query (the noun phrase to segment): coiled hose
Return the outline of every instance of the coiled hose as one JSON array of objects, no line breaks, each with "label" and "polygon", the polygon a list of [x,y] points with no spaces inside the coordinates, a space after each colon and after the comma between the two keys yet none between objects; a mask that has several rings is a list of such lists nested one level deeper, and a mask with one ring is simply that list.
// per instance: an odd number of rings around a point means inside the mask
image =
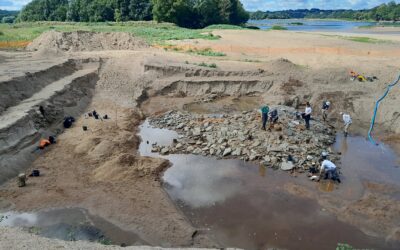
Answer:
[{"label": "coiled hose", "polygon": [[368,138],[371,143],[378,145],[372,137],[372,133],[375,123],[375,121],[378,109],[381,101],[387,96],[389,92],[400,80],[400,73],[399,75],[395,81],[387,86],[386,90],[382,97],[380,97],[377,101],[375,105],[374,111],[371,122],[370,127],[368,134]]}]

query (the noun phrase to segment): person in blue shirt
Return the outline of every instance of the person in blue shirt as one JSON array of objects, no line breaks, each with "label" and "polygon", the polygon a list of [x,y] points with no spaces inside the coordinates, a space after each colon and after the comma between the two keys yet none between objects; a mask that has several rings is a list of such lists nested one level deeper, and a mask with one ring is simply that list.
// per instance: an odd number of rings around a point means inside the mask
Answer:
[{"label": "person in blue shirt", "polygon": [[268,119],[269,107],[267,105],[263,105],[265,106],[262,106],[261,110],[262,116],[262,129],[265,130],[266,130],[266,124]]}]

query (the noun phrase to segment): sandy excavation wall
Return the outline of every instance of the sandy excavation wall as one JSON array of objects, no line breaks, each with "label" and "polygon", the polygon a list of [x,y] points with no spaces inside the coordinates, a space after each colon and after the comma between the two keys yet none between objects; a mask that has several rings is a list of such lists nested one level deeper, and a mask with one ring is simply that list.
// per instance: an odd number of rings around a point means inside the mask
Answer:
[{"label": "sandy excavation wall", "polygon": [[174,82],[160,90],[158,93],[162,95],[176,94],[186,96],[197,96],[209,94],[239,95],[237,94],[245,95],[264,92],[270,89],[272,85],[272,81],[264,80],[252,80],[220,79],[198,80],[192,79],[194,80],[182,80]]},{"label": "sandy excavation wall", "polygon": [[265,75],[265,71],[261,69],[254,71],[227,71],[212,69],[207,69],[196,67],[187,67],[180,65],[162,65],[154,63],[148,63],[144,65],[144,70],[146,73],[155,74],[159,76],[170,76],[178,74],[184,74],[185,77],[230,77],[234,76],[243,77],[257,76],[261,76]]},{"label": "sandy excavation wall", "polygon": [[27,73],[23,76],[15,78],[9,81],[0,82],[0,114],[8,108],[15,105],[21,101],[30,97],[44,87],[53,82],[66,76],[71,74],[77,70],[79,70],[84,62],[85,61],[69,60],[65,62],[45,70],[33,73]]},{"label": "sandy excavation wall", "polygon": [[27,50],[32,51],[52,52],[67,51],[71,52],[78,51],[89,51],[112,50],[135,50],[149,47],[148,44],[141,39],[134,36],[132,34],[119,32],[111,33],[103,33],[83,31],[65,32],[51,31],[44,33],[27,46]]},{"label": "sandy excavation wall", "polygon": [[26,115],[9,126],[3,127],[0,131],[0,184],[10,178],[15,177],[19,172],[29,166],[32,161],[41,154],[41,151],[36,151],[32,153],[38,145],[40,138],[46,138],[50,135],[59,135],[63,130],[63,121],[64,117],[69,116],[77,117],[84,112],[86,108],[89,104],[93,95],[95,86],[98,79],[97,73],[94,72],[75,79],[62,90],[40,103],[45,108],[46,114],[45,118],[41,115],[36,106],[28,111]]}]

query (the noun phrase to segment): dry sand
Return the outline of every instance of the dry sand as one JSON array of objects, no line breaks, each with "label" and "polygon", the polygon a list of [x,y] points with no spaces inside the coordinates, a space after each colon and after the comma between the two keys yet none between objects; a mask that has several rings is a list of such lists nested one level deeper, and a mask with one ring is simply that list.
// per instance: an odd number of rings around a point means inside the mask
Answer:
[{"label": "dry sand", "polygon": [[[82,114],[72,129],[67,130],[58,137],[58,143],[43,151],[26,171],[37,168],[44,173],[43,178],[29,179],[27,188],[17,188],[15,178],[0,187],[0,196],[12,203],[15,210],[28,211],[54,207],[81,207],[108,220],[124,229],[132,231],[151,244],[165,246],[192,246],[213,247],[218,245],[209,235],[195,234],[196,230],[174,205],[161,187],[160,174],[168,167],[168,163],[163,160],[138,156],[137,149],[140,140],[136,135],[138,126],[144,118],[143,111],[147,115],[153,115],[166,109],[183,108],[185,104],[197,102],[210,94],[236,96],[250,94],[258,96],[260,101],[272,104],[301,105],[306,101],[311,101],[317,113],[324,98],[333,101],[331,116],[333,124],[338,124],[339,112],[345,110],[351,113],[355,121],[354,129],[364,133],[370,119],[374,102],[388,82],[392,80],[399,71],[400,59],[399,38],[393,38],[391,43],[367,44],[345,40],[340,37],[304,33],[224,30],[213,32],[223,37],[216,41],[192,40],[188,41],[170,42],[182,48],[209,48],[227,53],[226,57],[204,57],[149,48],[140,45],[109,47],[103,45],[92,52],[91,42],[81,41],[85,45],[75,47],[53,46],[50,52],[43,49],[43,41],[50,44],[58,44],[58,39],[69,41],[73,34],[46,34],[31,45],[39,49],[37,53],[21,55],[16,53],[14,63],[1,64],[2,71],[14,69],[9,79],[25,71],[35,71],[31,63],[16,66],[18,61],[35,60],[41,65],[38,70],[48,63],[49,67],[54,63],[54,52],[58,56],[57,60],[95,58],[100,58],[99,77],[91,103],[85,108],[86,112],[96,109],[100,114],[108,114],[112,119],[102,121],[87,118]],[[389,238],[398,239],[398,228],[384,219],[377,231],[369,227],[385,218],[392,218],[398,209],[398,202],[390,196],[382,200],[379,192],[368,193],[341,209],[330,209],[334,213],[345,213],[347,221],[374,235],[389,232]],[[380,108],[378,119],[378,129],[400,134],[400,115],[399,111],[400,86],[392,91]],[[367,75],[377,76],[379,80],[372,83],[350,82],[348,74],[349,68]],[[319,198],[314,193],[298,192],[301,187],[292,188],[288,185],[287,190],[312,198]],[[194,65],[202,61],[217,64],[217,70]],[[321,201],[324,205],[332,207],[333,200]],[[353,213],[367,207],[372,209],[360,214]],[[85,34],[84,39],[89,39],[100,34]],[[115,51],[115,49],[137,49],[141,51]],[[82,125],[89,126],[89,131],[82,131]],[[381,209],[383,204],[396,209]],[[13,58],[12,54],[6,53],[4,58]],[[380,214],[373,213],[374,209],[383,210]],[[387,35],[374,37],[388,40]],[[8,238],[14,233],[5,231]],[[107,35],[113,43],[114,35]]]},{"label": "dry sand", "polygon": [[54,239],[47,239],[20,229],[14,228],[6,228],[2,227],[0,230],[0,243],[1,241],[0,249],[44,249],[60,249],[79,250],[83,249],[90,250],[115,250],[117,249],[136,250],[200,250],[205,248],[163,248],[159,247],[137,246],[122,247],[116,246],[107,246],[96,243],[81,241],[65,241]]}]

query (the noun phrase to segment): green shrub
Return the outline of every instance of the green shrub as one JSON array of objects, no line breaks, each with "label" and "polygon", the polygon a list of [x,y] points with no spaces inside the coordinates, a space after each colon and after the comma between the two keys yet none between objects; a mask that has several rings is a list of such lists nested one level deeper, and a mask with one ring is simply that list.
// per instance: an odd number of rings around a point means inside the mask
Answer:
[{"label": "green shrub", "polygon": [[338,242],[336,249],[337,250],[353,250],[355,249],[351,246],[347,244],[339,243]]},{"label": "green shrub", "polygon": [[194,64],[202,67],[217,68],[217,65],[214,63],[208,64],[204,62],[199,63],[201,64]]},{"label": "green shrub", "polygon": [[205,29],[219,30],[230,29],[236,29],[234,30],[241,29],[245,29],[241,26],[226,24],[214,24],[216,25],[211,25],[204,28]]},{"label": "green shrub", "polygon": [[226,54],[221,52],[216,52],[214,51],[210,48],[205,48],[207,49],[197,50],[196,50],[192,52],[198,55],[207,56],[219,57],[226,56]]},{"label": "green shrub", "polygon": [[275,25],[271,27],[271,30],[287,30],[287,28],[279,25]]}]

